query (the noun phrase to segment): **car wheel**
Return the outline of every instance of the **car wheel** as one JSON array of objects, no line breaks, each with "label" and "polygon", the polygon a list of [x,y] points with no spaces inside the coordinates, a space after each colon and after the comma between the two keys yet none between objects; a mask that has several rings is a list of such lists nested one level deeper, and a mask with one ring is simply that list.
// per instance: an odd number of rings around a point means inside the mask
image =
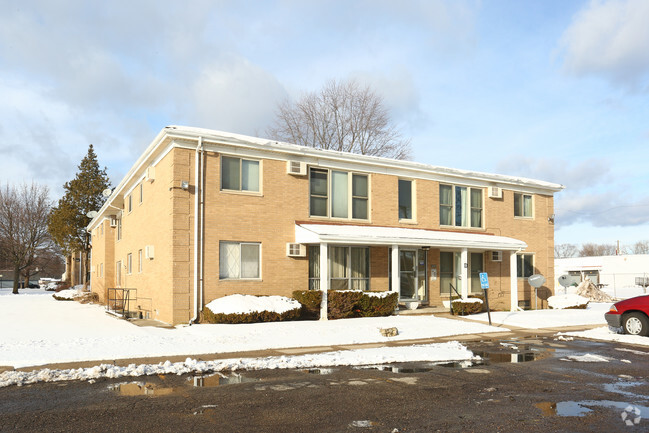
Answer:
[{"label": "car wheel", "polygon": [[630,313],[625,315],[623,321],[623,329],[626,334],[647,336],[649,333],[649,321],[645,315],[641,313]]}]

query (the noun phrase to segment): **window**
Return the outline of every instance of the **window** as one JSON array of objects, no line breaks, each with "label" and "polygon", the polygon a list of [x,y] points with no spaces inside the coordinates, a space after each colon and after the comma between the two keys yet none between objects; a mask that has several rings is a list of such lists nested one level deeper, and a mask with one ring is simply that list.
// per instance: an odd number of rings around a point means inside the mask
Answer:
[{"label": "window", "polygon": [[520,217],[531,218],[533,217],[532,208],[532,196],[528,194],[518,193],[514,193],[514,217]]},{"label": "window", "polygon": [[128,212],[130,213],[132,210],[132,195],[133,194],[129,195],[127,199],[128,207]]},{"label": "window", "polygon": [[517,257],[517,276],[520,278],[527,278],[534,274],[533,258],[533,254],[518,254]]},{"label": "window", "polygon": [[118,241],[121,240],[122,236],[122,221],[121,216],[117,218],[117,239]]},{"label": "window", "polygon": [[440,206],[440,225],[480,228],[482,227],[483,213],[483,191],[479,188],[473,188],[440,184],[439,194]]},{"label": "window", "polygon": [[139,251],[138,249],[138,273],[140,273],[142,272],[143,262],[142,260],[143,256],[143,252],[141,248]]},{"label": "window", "polygon": [[127,255],[127,274],[132,274],[132,255],[133,254],[129,253]]},{"label": "window", "polygon": [[223,156],[221,167],[221,190],[227,190],[253,192],[259,192],[259,161],[248,160],[240,158]]},{"label": "window", "polygon": [[412,180],[407,180],[399,179],[398,184],[398,193],[399,219],[412,220],[413,218],[413,195]]},{"label": "window", "polygon": [[143,200],[143,184],[142,182],[139,186],[139,204],[142,204]]},{"label": "window", "polygon": [[[369,248],[365,247],[346,247],[330,246],[328,251],[329,259],[330,290],[361,290],[365,291],[369,290]],[[320,290],[320,255],[319,246],[309,246],[309,290]]]},{"label": "window", "polygon": [[117,261],[116,264],[116,272],[115,277],[116,285],[117,287],[121,287],[121,271],[122,263],[121,261]]},{"label": "window", "polygon": [[310,169],[310,216],[316,216],[349,219],[368,219],[368,175],[323,169]]},{"label": "window", "polygon": [[260,243],[226,242],[220,242],[219,255],[220,253],[219,279],[256,279],[260,278]]}]

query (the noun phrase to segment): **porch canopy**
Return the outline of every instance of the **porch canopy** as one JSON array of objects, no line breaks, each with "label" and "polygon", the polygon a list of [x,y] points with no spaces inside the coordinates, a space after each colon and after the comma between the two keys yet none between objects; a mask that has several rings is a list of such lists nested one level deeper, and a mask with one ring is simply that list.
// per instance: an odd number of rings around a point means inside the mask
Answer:
[{"label": "porch canopy", "polygon": [[404,247],[420,247],[425,246],[439,248],[448,248],[515,251],[527,248],[527,243],[513,238],[477,233],[464,233],[447,231],[389,227],[327,224],[304,224],[296,223],[295,230],[295,242],[302,244],[318,244],[322,243],[364,245],[396,245]]},{"label": "porch canopy", "polygon": [[[461,251],[462,273],[461,277],[463,281],[468,281],[468,250],[475,250],[510,251],[510,299],[512,312],[518,307],[517,263],[516,253],[527,248],[527,244],[520,240],[512,238],[481,233],[474,233],[390,227],[335,224],[295,223],[295,242],[302,244],[318,244],[320,248],[320,288],[325,294],[329,287],[328,245],[333,244],[375,246],[390,246],[392,255],[391,266],[392,290],[397,290],[401,286],[399,264],[399,249],[428,247],[437,248],[456,249]],[[467,283],[462,288],[462,297],[468,297]],[[325,312],[327,307],[322,307]],[[322,305],[326,305],[325,299]]]}]

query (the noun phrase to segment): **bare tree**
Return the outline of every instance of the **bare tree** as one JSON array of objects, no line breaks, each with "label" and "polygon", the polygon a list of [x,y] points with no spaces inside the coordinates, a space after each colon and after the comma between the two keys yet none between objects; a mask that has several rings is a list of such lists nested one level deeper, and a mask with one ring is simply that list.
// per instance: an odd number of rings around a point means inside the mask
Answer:
[{"label": "bare tree", "polygon": [[402,138],[400,132],[392,123],[383,98],[368,86],[362,86],[354,80],[339,82],[331,80],[318,92],[306,93],[296,102],[285,100],[277,106],[275,124],[267,130],[267,134],[274,139],[312,147],[406,160],[410,154],[410,141]]},{"label": "bare tree", "polygon": [[632,250],[634,255],[635,254],[649,254],[649,243],[648,239],[643,241],[639,241],[634,244]]},{"label": "bare tree", "polygon": [[586,243],[582,245],[581,249],[579,252],[579,256],[584,257],[596,256],[615,255],[616,253],[616,246],[613,244],[604,244]]},{"label": "bare tree", "polygon": [[554,254],[555,258],[565,258],[576,257],[579,250],[576,245],[567,243],[565,244],[556,244],[554,248]]},{"label": "bare tree", "polygon": [[47,228],[48,215],[51,207],[48,187],[32,183],[31,185],[25,184],[17,187],[8,185],[0,189],[0,237],[3,245],[2,254],[13,272],[13,293],[18,295],[18,289],[21,272],[33,264],[38,255],[38,251],[46,247],[51,242]]}]

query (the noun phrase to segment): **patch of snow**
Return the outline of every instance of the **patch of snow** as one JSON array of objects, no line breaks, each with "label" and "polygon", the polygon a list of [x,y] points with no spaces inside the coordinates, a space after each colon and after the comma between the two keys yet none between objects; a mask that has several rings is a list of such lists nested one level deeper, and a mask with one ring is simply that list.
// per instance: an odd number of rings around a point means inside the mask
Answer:
[{"label": "patch of snow", "polygon": [[82,295],[82,291],[78,289],[75,287],[76,288],[67,289],[56,292],[51,296],[55,296],[64,299],[69,299],[71,300],[76,298]]},{"label": "patch of snow", "polygon": [[632,345],[643,346],[649,346],[649,337],[639,336],[635,335],[619,334],[612,331],[607,327],[600,327],[584,331],[562,333],[562,335],[567,335],[576,337],[594,339],[598,340],[618,342]]},{"label": "patch of snow", "polygon": [[588,353],[583,355],[571,355],[561,359],[563,361],[588,362],[586,363],[595,362],[609,362],[609,358],[599,355],[592,354]]},{"label": "patch of snow", "polygon": [[477,298],[465,298],[461,299],[456,299],[451,302],[455,303],[457,302],[466,303],[483,303],[483,301],[481,299]]},{"label": "patch of snow", "polygon": [[125,367],[108,364],[103,364],[87,368],[59,370],[43,369],[30,372],[14,371],[7,371],[0,374],[0,387],[29,384],[39,382],[54,382],[70,380],[94,380],[100,378],[136,377],[145,375],[203,373],[240,370],[283,369],[298,369],[337,366],[357,366],[361,365],[412,362],[442,362],[465,361],[477,359],[471,351],[457,341],[452,342],[396,347],[388,347],[348,350],[291,356],[277,356],[261,358],[245,358],[203,361],[188,358],[183,362],[172,363],[168,361],[156,364],[131,364]]},{"label": "patch of snow", "polygon": [[558,295],[552,296],[548,298],[548,306],[553,309],[566,309],[572,307],[576,307],[582,305],[588,304],[590,300],[587,298],[580,296],[576,294],[567,294],[565,295]]},{"label": "patch of snow", "polygon": [[[295,321],[241,324],[216,324],[184,325],[169,329],[136,326],[127,321],[107,315],[104,306],[56,301],[48,291],[33,296],[20,295],[3,296],[0,306],[0,327],[17,331],[0,333],[0,365],[18,368],[63,362],[96,361],[148,357],[188,356],[209,353],[225,353],[271,349],[357,344],[441,337],[468,334],[479,334],[506,331],[506,329],[480,323],[441,318],[430,315],[358,318],[323,321]],[[385,338],[376,329],[396,327],[400,335]]]},{"label": "patch of snow", "polygon": [[[567,326],[591,325],[606,324],[604,314],[609,311],[611,303],[592,303],[591,301],[586,309],[554,310],[555,309],[534,310],[530,310],[510,312],[505,311],[501,312],[491,312],[491,317],[493,325],[515,326],[532,329],[560,327]],[[488,318],[487,313],[481,313],[463,317],[466,319],[487,322]]]},{"label": "patch of snow", "polygon": [[275,312],[280,314],[292,310],[301,308],[301,304],[297,301],[293,299],[281,296],[257,296],[236,294],[215,299],[206,305],[214,314],[248,314],[254,312],[260,312],[264,311]]}]

